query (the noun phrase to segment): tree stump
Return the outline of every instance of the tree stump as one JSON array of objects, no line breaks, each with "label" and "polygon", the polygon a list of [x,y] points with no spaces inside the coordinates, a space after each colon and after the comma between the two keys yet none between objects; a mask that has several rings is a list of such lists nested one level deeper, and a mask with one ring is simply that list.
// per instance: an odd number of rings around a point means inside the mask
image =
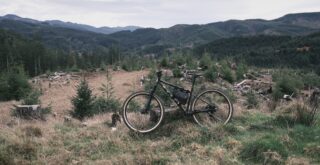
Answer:
[{"label": "tree stump", "polygon": [[34,118],[40,118],[41,116],[41,106],[39,105],[14,105],[16,109],[15,108],[16,112],[16,115],[20,117],[29,119]]}]

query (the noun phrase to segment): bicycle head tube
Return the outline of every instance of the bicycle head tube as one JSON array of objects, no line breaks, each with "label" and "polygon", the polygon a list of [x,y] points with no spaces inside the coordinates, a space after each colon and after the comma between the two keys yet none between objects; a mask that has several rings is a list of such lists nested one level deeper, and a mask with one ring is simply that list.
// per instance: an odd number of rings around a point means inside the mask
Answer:
[{"label": "bicycle head tube", "polygon": [[161,79],[162,75],[162,71],[161,70],[156,72],[158,80],[159,81]]}]

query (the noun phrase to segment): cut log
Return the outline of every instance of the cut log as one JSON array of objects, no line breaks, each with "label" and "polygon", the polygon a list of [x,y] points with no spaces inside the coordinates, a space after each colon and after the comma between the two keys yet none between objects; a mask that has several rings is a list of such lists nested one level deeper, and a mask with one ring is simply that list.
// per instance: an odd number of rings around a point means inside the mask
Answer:
[{"label": "cut log", "polygon": [[14,105],[16,109],[16,113],[19,117],[28,118],[37,118],[41,117],[41,106],[39,105]]}]

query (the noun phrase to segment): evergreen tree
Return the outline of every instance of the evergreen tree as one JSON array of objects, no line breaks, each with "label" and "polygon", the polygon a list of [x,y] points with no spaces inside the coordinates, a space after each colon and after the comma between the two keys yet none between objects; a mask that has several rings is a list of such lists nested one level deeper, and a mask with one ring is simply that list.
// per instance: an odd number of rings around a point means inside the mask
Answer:
[{"label": "evergreen tree", "polygon": [[82,80],[80,84],[77,88],[77,95],[72,99],[72,103],[74,107],[74,109],[73,116],[80,119],[81,120],[85,118],[86,117],[91,116],[93,115],[92,110],[93,105],[94,97],[92,94],[92,90],[90,89],[87,81],[86,80]]}]

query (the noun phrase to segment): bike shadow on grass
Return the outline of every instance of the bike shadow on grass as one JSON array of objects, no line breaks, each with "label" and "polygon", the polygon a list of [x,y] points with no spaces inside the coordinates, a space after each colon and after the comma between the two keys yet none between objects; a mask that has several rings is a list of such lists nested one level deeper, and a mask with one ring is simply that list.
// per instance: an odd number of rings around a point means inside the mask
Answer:
[{"label": "bike shadow on grass", "polygon": [[193,119],[192,120],[192,116],[188,116],[181,110],[176,109],[178,110],[171,112],[169,112],[165,113],[165,116],[160,126],[153,131],[149,133],[142,134],[137,132],[131,131],[128,132],[129,136],[133,139],[138,140],[148,139],[153,140],[159,139],[163,137],[170,137],[176,135],[179,130],[180,129],[184,127],[190,126],[190,123],[195,125],[193,126],[197,126]]}]

